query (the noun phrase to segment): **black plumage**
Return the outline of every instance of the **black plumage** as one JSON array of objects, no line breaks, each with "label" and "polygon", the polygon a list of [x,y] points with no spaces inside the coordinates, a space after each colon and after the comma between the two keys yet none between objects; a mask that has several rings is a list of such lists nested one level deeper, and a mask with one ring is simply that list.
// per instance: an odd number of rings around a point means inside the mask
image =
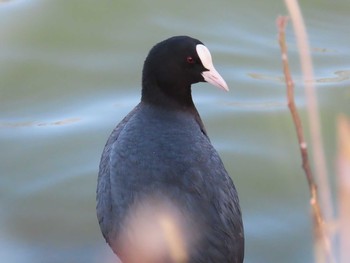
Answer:
[{"label": "black plumage", "polygon": [[[180,218],[185,247],[186,256],[178,261],[166,253],[161,254],[157,259],[152,259],[148,262],[232,262],[238,263],[243,262],[244,252],[244,237],[241,213],[236,189],[217,152],[211,144],[204,126],[192,100],[191,91],[191,84],[206,81],[227,90],[227,85],[211,64],[210,54],[201,41],[185,36],[176,36],[163,41],[153,47],[146,58],[143,69],[141,102],[118,124],[108,139],[101,158],[97,189],[97,214],[101,230],[107,242],[124,263],[134,262],[125,250],[125,245],[136,254],[138,248],[134,249],[132,236],[128,231],[128,220],[135,217],[130,215],[134,208],[148,202],[154,215],[158,212],[157,204],[164,204]],[[147,219],[143,218],[136,218],[141,221]]]}]

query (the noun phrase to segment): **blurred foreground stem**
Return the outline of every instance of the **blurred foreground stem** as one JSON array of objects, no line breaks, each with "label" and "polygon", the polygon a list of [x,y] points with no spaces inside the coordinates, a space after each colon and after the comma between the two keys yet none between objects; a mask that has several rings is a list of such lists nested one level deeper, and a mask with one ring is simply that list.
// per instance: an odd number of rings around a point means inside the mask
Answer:
[{"label": "blurred foreground stem", "polygon": [[310,202],[312,214],[314,237],[314,243],[316,259],[316,263],[335,262],[333,256],[331,245],[331,240],[320,205],[317,187],[309,162],[308,152],[302,125],[294,100],[294,84],[290,72],[288,60],[287,49],[285,38],[285,29],[288,18],[286,17],[280,17],[277,19],[277,23],[279,34],[279,40],[282,56],[283,68],[287,90],[288,106],[290,110],[296,130],[302,159],[302,165],[307,179],[310,192]]},{"label": "blurred foreground stem", "polygon": [[350,259],[350,225],[349,227],[350,219],[350,207],[349,203],[350,197],[350,122],[344,115],[338,116],[338,149],[337,172],[338,176],[337,179],[338,185],[339,215],[339,227],[338,234],[339,232],[340,254],[340,263],[348,263]]}]

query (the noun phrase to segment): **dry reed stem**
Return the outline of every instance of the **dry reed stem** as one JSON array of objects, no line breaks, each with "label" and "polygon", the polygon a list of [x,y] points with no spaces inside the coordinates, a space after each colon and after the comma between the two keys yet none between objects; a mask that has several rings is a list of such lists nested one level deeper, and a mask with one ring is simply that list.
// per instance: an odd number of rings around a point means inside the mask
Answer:
[{"label": "dry reed stem", "polygon": [[320,124],[320,120],[317,100],[317,96],[314,85],[314,78],[313,69],[308,39],[302,14],[297,0],[285,0],[286,5],[290,14],[291,19],[293,26],[299,52],[300,61],[302,69],[307,103],[308,120],[310,125],[311,141],[313,160],[315,171],[320,192],[320,199],[325,218],[329,223],[333,218],[333,211],[328,177],[321,131]]},{"label": "dry reed stem", "polygon": [[290,72],[288,60],[287,49],[285,38],[285,29],[288,18],[286,17],[279,17],[277,20],[277,25],[279,33],[279,40],[282,56],[283,68],[287,89],[288,106],[290,110],[296,130],[302,159],[302,166],[305,172],[310,192],[310,203],[312,210],[312,214],[314,234],[316,262],[334,262],[331,246],[331,240],[329,237],[328,233],[319,202],[318,193],[316,183],[310,166],[307,148],[301,120],[298,113],[294,99],[294,84]]},{"label": "dry reed stem", "polygon": [[349,225],[350,221],[350,207],[349,203],[350,197],[350,122],[345,116],[341,115],[338,119],[338,152],[337,165],[338,175],[337,179],[338,184],[339,216],[339,232],[340,254],[340,263],[348,263],[350,258],[350,229]]}]

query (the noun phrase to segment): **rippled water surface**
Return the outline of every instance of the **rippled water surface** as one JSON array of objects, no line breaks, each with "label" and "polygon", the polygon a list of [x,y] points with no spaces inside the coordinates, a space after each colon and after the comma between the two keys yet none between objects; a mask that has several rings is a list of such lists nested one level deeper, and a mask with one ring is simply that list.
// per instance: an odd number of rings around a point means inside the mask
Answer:
[{"label": "rippled water surface", "polygon": [[[194,99],[214,145],[220,154],[239,191],[246,232],[246,262],[312,262],[313,258],[307,187],[301,165],[295,133],[286,107],[285,88],[282,79],[280,58],[275,22],[276,16],[287,13],[282,1],[172,1],[107,1],[13,0],[0,2],[0,261],[10,263],[65,262],[112,262],[116,259],[102,238],[95,214],[95,190],[99,158],[106,140],[113,127],[139,102],[141,70],[144,58],[152,45],[172,35],[186,34],[201,39],[210,48],[217,69],[227,81],[231,91],[226,93],[204,83],[193,86]],[[335,176],[334,162],[336,154],[336,118],[341,112],[350,115],[350,36],[348,26],[350,22],[350,2],[346,0],[321,1],[303,1],[302,7],[308,29],[312,50],[325,146],[330,175]],[[297,86],[296,96],[302,117],[306,120],[304,93],[300,85],[301,79],[297,52],[292,30],[290,25],[287,33],[292,69]]]}]

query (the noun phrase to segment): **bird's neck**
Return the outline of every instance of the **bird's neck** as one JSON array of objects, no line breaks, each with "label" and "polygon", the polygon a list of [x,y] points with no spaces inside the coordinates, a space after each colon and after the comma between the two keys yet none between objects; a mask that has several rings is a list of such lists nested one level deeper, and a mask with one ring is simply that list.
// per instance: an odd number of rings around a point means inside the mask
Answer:
[{"label": "bird's neck", "polygon": [[[147,79],[143,78],[142,85],[142,91],[141,104],[145,104],[154,107],[158,107],[164,110],[177,111],[179,110],[186,113],[191,115],[198,124],[203,134],[208,137],[206,130],[198,112],[193,102],[191,92],[191,86],[186,87],[182,85],[180,86],[176,86],[166,85],[167,89],[162,88],[154,81],[150,81]],[[165,90],[170,91],[170,93],[163,91]]]},{"label": "bird's neck", "polygon": [[166,85],[166,87],[160,87],[157,83],[144,80],[142,84],[142,92],[141,101],[144,103],[151,104],[156,106],[160,106],[169,109],[173,109],[191,111],[196,111],[195,106],[192,99],[191,91],[191,87],[189,86],[178,85],[174,84],[170,85]]}]

